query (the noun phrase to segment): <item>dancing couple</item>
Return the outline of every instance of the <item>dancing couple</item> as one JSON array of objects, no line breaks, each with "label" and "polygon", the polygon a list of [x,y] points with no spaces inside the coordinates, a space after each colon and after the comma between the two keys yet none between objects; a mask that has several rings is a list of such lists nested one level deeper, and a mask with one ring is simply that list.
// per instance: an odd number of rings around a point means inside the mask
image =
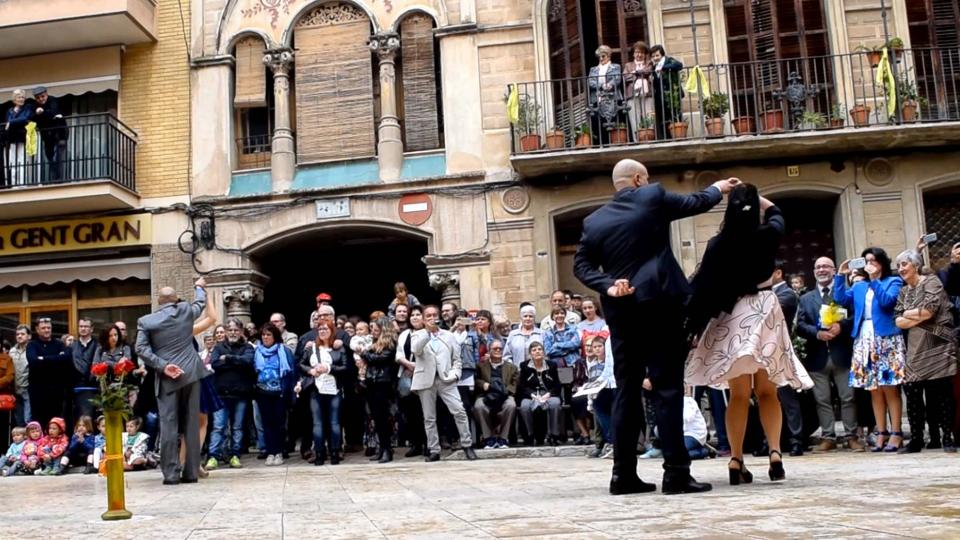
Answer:
[{"label": "dancing couple", "polygon": [[[613,411],[614,463],[609,492],[615,495],[656,491],[656,486],[638,479],[636,449],[640,431],[641,391],[644,378],[649,378],[653,388],[648,394],[653,402],[664,460],[663,494],[708,492],[712,485],[698,482],[690,475],[690,462],[682,433],[685,360],[688,385],[730,386],[731,400],[727,414],[727,427],[732,449],[730,476],[732,484],[749,483],[753,476],[743,467],[742,452],[749,397],[755,391],[761,401],[762,420],[771,449],[770,479],[781,480],[785,477],[779,446],[781,418],[776,393],[776,386],[809,387],[812,383],[793,352],[787,324],[769,282],[774,270],[774,258],[785,227],[781,213],[773,204],[758,195],[756,188],[733,178],[719,181],[697,193],[682,195],[668,192],[659,184],[650,184],[646,168],[634,160],[621,160],[613,170],[614,198],[584,220],[583,233],[575,258],[574,272],[580,281],[602,295],[602,304],[610,327],[618,392]],[[721,202],[724,195],[730,195],[721,232],[709,242],[701,266],[692,283],[687,281],[670,247],[670,222],[706,212]],[[690,342],[696,340],[696,349],[691,353]]]}]

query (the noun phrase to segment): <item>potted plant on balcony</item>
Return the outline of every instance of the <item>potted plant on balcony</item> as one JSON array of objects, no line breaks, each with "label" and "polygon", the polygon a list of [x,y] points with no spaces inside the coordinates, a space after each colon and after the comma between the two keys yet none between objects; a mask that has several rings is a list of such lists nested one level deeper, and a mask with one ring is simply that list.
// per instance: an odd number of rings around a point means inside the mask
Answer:
[{"label": "potted plant on balcony", "polygon": [[753,116],[740,116],[732,119],[731,123],[734,129],[737,134],[751,134],[755,132],[755,120]]},{"label": "potted plant on balcony", "polygon": [[547,132],[546,137],[546,147],[550,149],[561,149],[565,147],[566,137],[564,131],[554,128]]},{"label": "potted plant on balcony", "polygon": [[636,140],[641,143],[653,141],[656,139],[655,124],[655,117],[651,115],[645,115],[638,118],[636,136]]},{"label": "potted plant on balcony", "polygon": [[764,111],[761,115],[761,120],[762,128],[764,133],[781,133],[784,129],[784,117],[783,110],[777,107],[773,104],[767,103]]},{"label": "potted plant on balcony", "polygon": [[804,111],[800,118],[800,128],[804,130],[810,130],[821,129],[825,127],[827,123],[825,115],[821,113],[812,111]]},{"label": "potted plant on balcony", "polygon": [[901,58],[904,48],[904,43],[902,39],[898,37],[894,37],[889,40],[886,45],[887,48],[893,51],[897,59]]},{"label": "potted plant on balcony", "polygon": [[703,109],[707,119],[705,124],[706,130],[710,136],[722,136],[724,133],[724,117],[729,110],[729,102],[727,93],[717,92],[713,92],[710,96],[705,99],[703,103]]},{"label": "potted plant on balcony", "polygon": [[854,123],[854,125],[858,127],[867,125],[869,121],[869,116],[872,109],[866,105],[855,105],[849,112],[849,114]]},{"label": "potted plant on balcony", "polygon": [[901,112],[901,117],[904,122],[914,122],[917,118],[918,107],[926,105],[926,99],[919,95],[915,83],[909,80],[905,77],[901,77],[897,84],[898,102]]},{"label": "potted plant on balcony", "polygon": [[576,147],[590,147],[592,144],[591,131],[588,123],[582,123],[575,129],[575,143]]},{"label": "potted plant on balcony", "polygon": [[835,128],[843,127],[845,123],[846,109],[844,105],[840,103],[834,103],[831,110],[830,123],[830,127]]},{"label": "potted plant on balcony", "polygon": [[539,128],[541,116],[541,108],[539,104],[529,96],[524,96],[520,101],[518,111],[518,119],[515,126],[520,136],[520,148],[522,152],[527,152],[539,150],[541,146],[541,137],[539,133]]},{"label": "potted plant on balcony", "polygon": [[683,139],[687,137],[688,123],[683,119],[682,106],[682,90],[679,85],[674,85],[665,92],[664,97],[665,104],[669,107],[667,113],[673,119],[666,125],[672,139]]},{"label": "potted plant on balcony", "polygon": [[867,47],[864,45],[860,45],[854,51],[863,53],[866,57],[872,68],[877,68],[882,57],[882,48],[877,46],[871,47]]},{"label": "potted plant on balcony", "polygon": [[609,142],[612,144],[623,144],[629,142],[629,131],[627,125],[623,123],[617,123],[615,127],[609,128]]}]

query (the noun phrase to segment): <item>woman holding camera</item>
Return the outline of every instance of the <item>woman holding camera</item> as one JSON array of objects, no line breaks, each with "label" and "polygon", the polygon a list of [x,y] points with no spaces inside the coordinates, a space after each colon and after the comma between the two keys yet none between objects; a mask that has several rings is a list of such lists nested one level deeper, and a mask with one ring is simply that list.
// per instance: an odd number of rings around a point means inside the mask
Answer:
[{"label": "woman holding camera", "polygon": [[[872,404],[876,421],[876,446],[874,452],[895,452],[902,446],[903,436],[901,429],[902,404],[899,387],[904,381],[906,360],[905,345],[901,332],[895,323],[895,309],[903,280],[893,274],[890,258],[882,248],[872,247],[862,251],[861,260],[846,261],[841,264],[834,283],[834,298],[837,303],[854,310],[854,324],[853,329],[854,347],[849,382],[851,388],[863,388],[870,391]],[[868,276],[867,280],[847,286],[847,276],[860,265],[854,262],[861,263]],[[886,422],[888,412],[892,422],[888,433]]]}]

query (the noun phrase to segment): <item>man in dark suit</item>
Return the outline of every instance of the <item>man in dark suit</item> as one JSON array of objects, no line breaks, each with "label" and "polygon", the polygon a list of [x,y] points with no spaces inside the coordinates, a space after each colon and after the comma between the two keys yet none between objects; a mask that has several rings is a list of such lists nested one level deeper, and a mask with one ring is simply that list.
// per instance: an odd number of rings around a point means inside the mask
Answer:
[{"label": "man in dark suit", "polygon": [[822,256],[815,263],[814,271],[817,287],[801,297],[797,323],[797,334],[806,340],[806,356],[804,364],[814,382],[814,392],[820,424],[822,429],[822,439],[815,452],[825,452],[837,449],[834,413],[831,396],[831,380],[836,387],[841,403],[841,414],[845,430],[849,438],[848,445],[852,450],[862,451],[865,447],[856,435],[857,417],[853,390],[849,386],[849,374],[851,363],[853,344],[851,336],[852,319],[848,318],[827,328],[822,328],[820,321],[820,310],[824,303],[833,303],[832,285],[836,270],[833,260]]},{"label": "man in dark suit", "polygon": [[583,234],[575,256],[574,272],[581,282],[602,295],[602,305],[610,328],[618,393],[613,409],[614,463],[610,491],[613,495],[654,491],[655,485],[642,482],[636,474],[636,447],[640,432],[641,390],[644,378],[650,376],[653,388],[651,392],[665,461],[663,493],[684,493],[708,491],[712,486],[694,481],[689,472],[690,461],[683,439],[683,375],[687,346],[685,337],[683,305],[692,290],[672,253],[670,243],[670,222],[703,213],[716,206],[740,181],[733,179],[720,181],[700,192],[689,195],[670,194],[659,184],[648,185],[648,174],[644,166],[634,160],[622,160],[614,168],[612,177],[616,194],[613,199],[584,220]]},{"label": "man in dark suit", "polygon": [[[778,388],[778,394],[786,419],[785,424],[789,433],[790,452],[791,456],[802,456],[804,447],[803,424],[803,417],[800,399],[800,393],[795,389],[786,386]],[[785,261],[778,259],[774,263],[775,267],[772,279],[772,290],[776,295],[785,319],[790,328],[791,338],[794,334],[794,328],[799,302],[799,297],[785,279],[784,271]]]}]

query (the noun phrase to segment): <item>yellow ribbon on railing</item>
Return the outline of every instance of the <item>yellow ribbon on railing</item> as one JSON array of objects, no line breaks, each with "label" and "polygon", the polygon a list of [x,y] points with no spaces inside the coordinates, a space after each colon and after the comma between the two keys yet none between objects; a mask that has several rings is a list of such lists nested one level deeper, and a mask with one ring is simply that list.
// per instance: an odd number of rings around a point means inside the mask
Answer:
[{"label": "yellow ribbon on railing", "polygon": [[897,101],[895,80],[889,58],[888,47],[882,48],[882,56],[877,68],[876,79],[876,85],[883,85],[887,98],[887,113],[888,117],[893,118],[896,113]]},{"label": "yellow ribbon on railing", "polygon": [[519,96],[516,84],[511,84],[509,94],[507,100],[507,109],[508,121],[512,124],[516,124],[519,120],[519,106],[520,108]]},{"label": "yellow ribbon on railing", "polygon": [[38,141],[37,124],[34,122],[29,122],[26,126],[26,152],[28,156],[34,156],[37,154],[38,146]]},{"label": "yellow ribbon on railing", "polygon": [[691,69],[684,86],[684,91],[690,94],[696,93],[700,96],[709,95],[710,93],[709,85],[707,79],[700,66],[696,65]]}]

